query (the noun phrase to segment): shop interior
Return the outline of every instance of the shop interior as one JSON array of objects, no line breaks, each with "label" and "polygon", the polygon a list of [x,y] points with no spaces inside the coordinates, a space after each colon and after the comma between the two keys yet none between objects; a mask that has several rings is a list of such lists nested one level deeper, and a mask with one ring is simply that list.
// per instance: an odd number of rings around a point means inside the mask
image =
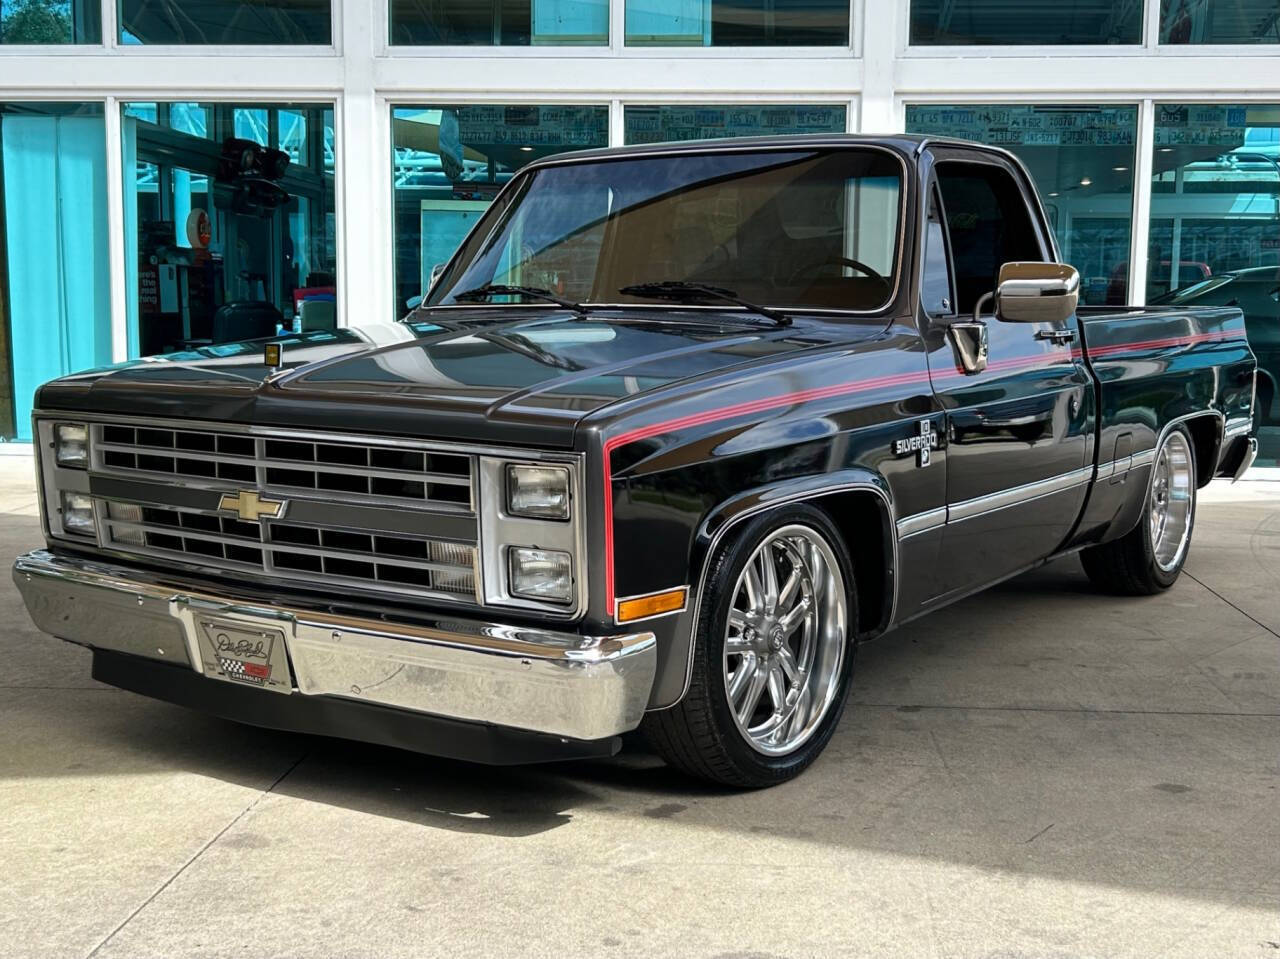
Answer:
[{"label": "shop interior", "polygon": [[178,351],[291,331],[333,329],[336,325],[336,265],[332,107],[317,104],[135,103],[127,104],[122,135],[126,163],[126,248],[132,356]]}]

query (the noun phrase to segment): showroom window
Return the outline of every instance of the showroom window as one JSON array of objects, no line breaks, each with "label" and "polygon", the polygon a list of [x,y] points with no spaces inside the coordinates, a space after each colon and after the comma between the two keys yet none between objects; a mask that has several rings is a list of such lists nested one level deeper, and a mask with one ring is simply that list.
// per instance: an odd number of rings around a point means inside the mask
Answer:
[{"label": "showroom window", "polygon": [[198,4],[177,0],[119,0],[120,44],[219,45],[327,45],[331,43],[331,0],[202,0]]},{"label": "showroom window", "polygon": [[103,239],[107,234],[105,118],[102,104],[58,103],[0,103],[0,440],[29,439],[33,392],[42,382],[64,374],[110,363],[112,356],[108,251]]},{"label": "showroom window", "polygon": [[1280,43],[1280,4],[1275,0],[1162,0],[1160,32],[1160,42],[1164,44],[1239,44]]},{"label": "showroom window", "polygon": [[843,133],[847,130],[846,108],[842,105],[688,105],[626,106],[624,114],[625,144],[637,144],[757,135]]},{"label": "showroom window", "polygon": [[850,0],[712,0],[692,4],[686,0],[626,0],[626,44],[633,46],[848,46],[850,41]]},{"label": "showroom window", "polygon": [[130,355],[148,355],[271,335],[278,331],[334,329],[336,322],[336,227],[334,173],[331,163],[332,107],[318,104],[160,103],[126,103],[122,131],[125,177],[126,280]]},{"label": "showroom window", "polygon": [[1280,104],[1201,105],[1157,103],[1148,256],[1148,301],[1157,304],[1238,306],[1244,313],[1248,337],[1259,363],[1257,416],[1261,441],[1260,464],[1274,466],[1280,458],[1280,419],[1276,406],[1280,376]]},{"label": "showroom window", "polygon": [[432,268],[447,261],[472,225],[513,173],[532,160],[561,152],[608,145],[608,107],[560,105],[397,106],[392,113],[395,276],[397,316],[416,306],[429,286]]},{"label": "showroom window", "polygon": [[64,45],[69,44],[100,44],[102,40],[101,13],[101,0],[0,0],[0,44]]},{"label": "showroom window", "polygon": [[910,0],[910,44],[915,45],[1062,45],[1142,44],[1142,3],[1134,0],[1033,0],[1017,3],[991,3],[986,0]]},{"label": "showroom window", "polygon": [[606,45],[609,41],[609,0],[507,0],[501,3],[470,0],[441,0],[429,3],[422,0],[390,0],[390,43],[396,45]]},{"label": "showroom window", "polygon": [[1000,146],[1015,153],[1029,169],[1055,231],[1064,260],[1079,269],[1085,303],[1126,303],[1132,219],[1137,106],[945,105],[908,105],[906,116],[906,132],[956,137]]}]

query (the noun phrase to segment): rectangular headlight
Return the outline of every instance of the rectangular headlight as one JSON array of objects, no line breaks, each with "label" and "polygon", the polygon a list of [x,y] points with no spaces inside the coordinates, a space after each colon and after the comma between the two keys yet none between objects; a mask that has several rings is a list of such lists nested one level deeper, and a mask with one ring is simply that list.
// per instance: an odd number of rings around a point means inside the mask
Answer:
[{"label": "rectangular headlight", "polygon": [[509,547],[508,552],[508,591],[513,595],[550,602],[566,604],[571,603],[573,595],[572,562],[568,552],[520,547]]},{"label": "rectangular headlight", "polygon": [[59,423],[54,426],[55,463],[60,467],[85,469],[88,465],[88,426],[83,424]]},{"label": "rectangular headlight", "polygon": [[563,467],[538,466],[510,464],[506,467],[507,512],[514,516],[546,519],[567,520],[570,514],[569,470]]},{"label": "rectangular headlight", "polygon": [[61,525],[64,532],[87,536],[96,536],[92,498],[85,494],[63,490],[61,494]]}]

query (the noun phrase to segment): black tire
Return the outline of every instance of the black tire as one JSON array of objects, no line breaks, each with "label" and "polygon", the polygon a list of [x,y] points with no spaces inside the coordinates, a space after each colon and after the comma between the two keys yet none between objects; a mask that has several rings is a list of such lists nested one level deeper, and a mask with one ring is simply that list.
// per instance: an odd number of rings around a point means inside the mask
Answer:
[{"label": "black tire", "polygon": [[[1136,526],[1121,538],[1082,550],[1080,557],[1084,570],[1094,585],[1108,592],[1120,595],[1153,595],[1169,588],[1178,578],[1188,555],[1195,522],[1197,490],[1196,481],[1195,448],[1189,433],[1183,426],[1176,426],[1166,435],[1153,461],[1140,519]],[[1190,456],[1190,510],[1184,544],[1172,566],[1164,569],[1158,561],[1153,543],[1150,522],[1155,490],[1153,483],[1162,452],[1169,444],[1178,442],[1175,437],[1180,438]]]},{"label": "black tire", "polygon": [[[852,635],[857,613],[852,563],[842,537],[827,513],[812,506],[801,504],[781,508],[745,522],[741,529],[713,555],[696,628],[691,682],[685,696],[676,706],[646,714],[642,729],[654,750],[669,764],[690,775],[715,784],[741,788],[761,788],[780,784],[802,773],[825,748],[839,722],[849,693],[856,645]],[[735,720],[726,689],[724,658],[729,613],[737,580],[758,547],[776,531],[798,523],[818,533],[829,546],[844,582],[847,633],[835,693],[824,715],[807,740],[785,755],[768,756],[754,749]]]}]

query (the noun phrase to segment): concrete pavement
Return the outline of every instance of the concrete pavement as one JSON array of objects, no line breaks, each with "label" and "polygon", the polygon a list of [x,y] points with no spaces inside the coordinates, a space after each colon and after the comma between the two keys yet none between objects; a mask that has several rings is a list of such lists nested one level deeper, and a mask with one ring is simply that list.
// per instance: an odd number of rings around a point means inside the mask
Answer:
[{"label": "concrete pavement", "polygon": [[[798,781],[763,793],[733,794],[691,784],[640,751],[606,762],[498,771],[367,746],[253,730],[103,687],[89,680],[89,653],[35,632],[6,576],[0,609],[0,956],[631,957],[929,956],[933,957],[1280,956],[1280,769],[1280,551],[1280,483],[1213,487],[1203,501],[1187,575],[1164,596],[1130,601],[1093,594],[1074,560],[1055,564],[917,623],[862,651],[851,705],[827,754]],[[27,460],[0,457],[0,555],[10,556],[40,543]]]}]

